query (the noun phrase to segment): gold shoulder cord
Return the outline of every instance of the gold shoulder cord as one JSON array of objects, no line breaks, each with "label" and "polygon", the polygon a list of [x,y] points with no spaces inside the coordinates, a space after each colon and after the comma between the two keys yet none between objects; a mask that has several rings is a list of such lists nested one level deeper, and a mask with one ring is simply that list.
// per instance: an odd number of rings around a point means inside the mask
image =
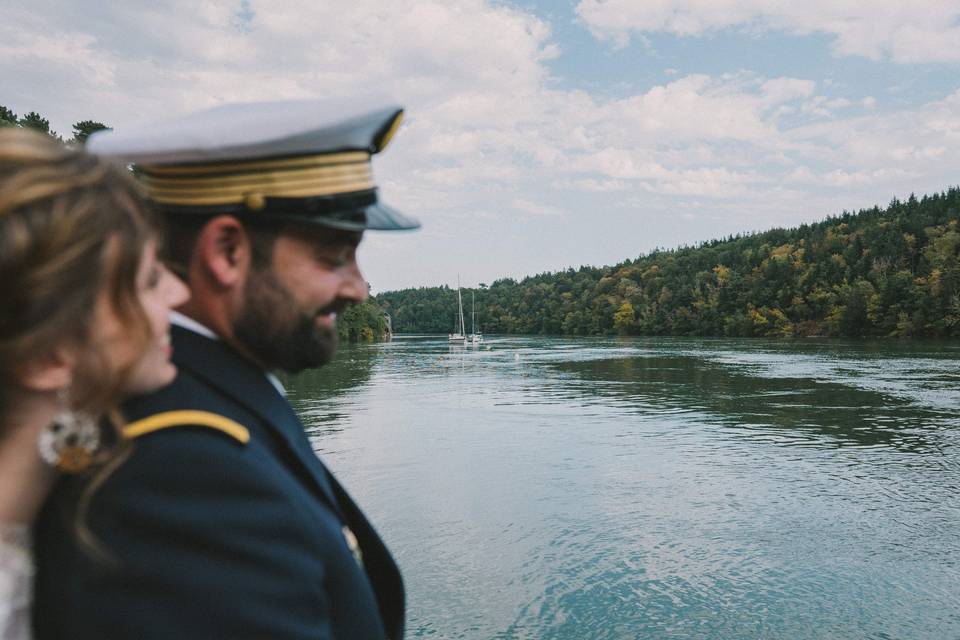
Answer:
[{"label": "gold shoulder cord", "polygon": [[196,410],[179,410],[156,414],[128,424],[123,429],[123,436],[132,439],[167,428],[184,427],[204,427],[219,431],[233,438],[242,444],[248,444],[250,437],[248,429],[236,422],[221,415],[209,412]]}]

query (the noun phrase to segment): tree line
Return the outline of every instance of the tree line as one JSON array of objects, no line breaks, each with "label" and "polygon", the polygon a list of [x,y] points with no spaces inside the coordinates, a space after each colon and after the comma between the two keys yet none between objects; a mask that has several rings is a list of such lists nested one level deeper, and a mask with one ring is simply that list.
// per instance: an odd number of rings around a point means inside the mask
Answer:
[{"label": "tree line", "polygon": [[337,319],[337,326],[340,339],[344,341],[355,342],[366,342],[383,341],[389,337],[388,322],[383,309],[371,299],[362,303],[351,305],[340,314]]},{"label": "tree line", "polygon": [[111,128],[101,122],[92,120],[84,120],[74,123],[72,127],[73,136],[66,141],[52,129],[49,120],[37,112],[31,111],[22,116],[18,116],[14,111],[0,104],[0,127],[19,127],[32,129],[45,134],[59,141],[69,143],[84,144],[91,133]]},{"label": "tree line", "polygon": [[[877,336],[960,337],[960,227],[960,188],[954,187],[944,192],[904,201],[894,200],[888,205],[830,217],[821,222],[710,241],[696,246],[657,251],[611,266],[570,268],[562,272],[540,274],[517,281],[508,278],[462,291],[465,300],[475,293],[479,328],[485,333],[563,335],[795,336]],[[445,333],[453,330],[457,309],[456,291],[445,286],[380,293],[374,300],[392,316],[395,333]]]}]

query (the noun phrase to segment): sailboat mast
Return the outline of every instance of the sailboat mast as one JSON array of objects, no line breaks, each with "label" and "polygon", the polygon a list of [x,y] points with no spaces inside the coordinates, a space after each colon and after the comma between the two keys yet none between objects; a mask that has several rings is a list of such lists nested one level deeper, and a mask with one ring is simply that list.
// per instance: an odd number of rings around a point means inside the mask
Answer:
[{"label": "sailboat mast", "polygon": [[461,335],[465,335],[465,325],[463,312],[461,292],[460,289],[460,281],[458,275],[458,299],[459,311],[460,331]]}]

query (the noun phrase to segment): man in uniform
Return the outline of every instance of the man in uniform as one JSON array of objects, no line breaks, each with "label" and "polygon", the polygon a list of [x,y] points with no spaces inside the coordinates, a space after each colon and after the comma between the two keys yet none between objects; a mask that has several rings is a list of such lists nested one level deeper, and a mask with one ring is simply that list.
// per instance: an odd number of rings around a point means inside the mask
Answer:
[{"label": "man in uniform", "polygon": [[[398,126],[403,111],[394,104],[370,100],[269,103],[226,106],[139,131],[99,134],[91,139],[90,150],[137,164],[150,201],[170,220],[169,243],[173,267],[182,270],[193,296],[172,319],[173,358],[180,372],[171,386],[125,405],[125,435],[133,440],[130,455],[95,490],[76,480],[60,483],[36,528],[37,572],[34,622],[37,639],[357,639],[402,638],[404,621],[404,593],[399,571],[375,530],[314,452],[273,371],[297,371],[327,363],[336,348],[336,316],[347,305],[365,300],[368,288],[355,260],[364,229],[413,229],[419,224],[378,202],[370,167],[371,156],[383,149]],[[90,553],[83,538],[90,538],[100,553]]]}]

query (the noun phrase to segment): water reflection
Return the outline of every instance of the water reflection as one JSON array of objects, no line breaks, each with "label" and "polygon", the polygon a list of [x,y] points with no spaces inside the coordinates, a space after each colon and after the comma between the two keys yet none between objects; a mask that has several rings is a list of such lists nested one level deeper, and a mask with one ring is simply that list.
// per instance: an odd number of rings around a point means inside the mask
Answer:
[{"label": "water reflection", "polygon": [[346,345],[337,352],[330,365],[318,369],[308,370],[294,376],[282,375],[281,382],[287,390],[288,398],[299,416],[309,436],[316,439],[340,432],[349,413],[363,408],[344,401],[351,391],[359,389],[369,383],[375,363],[381,356],[381,351],[374,345]]},{"label": "water reflection", "polygon": [[958,348],[951,344],[794,341],[655,340],[492,338],[480,350],[453,348],[442,338],[424,338],[345,350],[331,367],[290,380],[290,395],[312,432],[314,444],[363,505],[399,559],[408,584],[410,637],[580,640],[584,638],[960,638],[960,605],[955,594],[960,575],[960,398]]},{"label": "water reflection", "polygon": [[[570,384],[568,388],[586,395],[589,403],[597,401],[625,403],[638,413],[658,413],[667,410],[704,412],[703,419],[724,426],[766,431],[781,430],[779,441],[794,445],[889,446],[905,451],[922,452],[937,446],[937,431],[957,427],[957,414],[942,407],[920,405],[914,400],[841,382],[806,377],[757,375],[739,363],[686,356],[668,357],[653,355],[558,363],[553,366],[559,371],[574,375],[585,384]],[[854,379],[859,375],[851,372],[849,378]]]}]

